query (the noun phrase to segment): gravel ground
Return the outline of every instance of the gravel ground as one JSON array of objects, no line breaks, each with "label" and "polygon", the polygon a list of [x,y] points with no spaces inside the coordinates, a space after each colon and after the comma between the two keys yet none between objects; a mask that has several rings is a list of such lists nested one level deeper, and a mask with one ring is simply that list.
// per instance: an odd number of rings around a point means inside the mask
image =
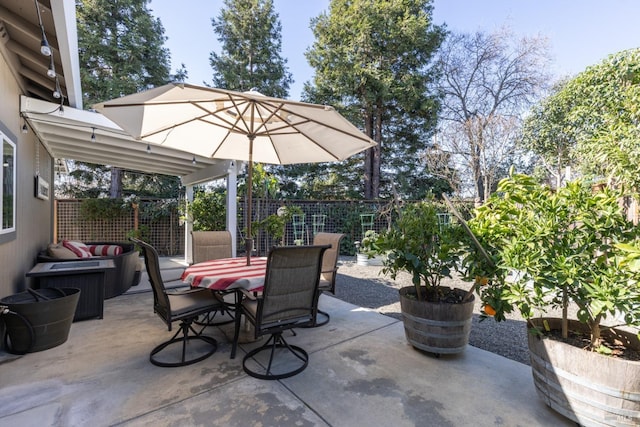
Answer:
[{"label": "gravel ground", "polygon": [[[341,257],[338,266],[338,274],[336,284],[336,297],[344,301],[363,307],[372,309],[382,314],[401,319],[398,289],[404,286],[411,285],[410,276],[406,274],[400,274],[395,280],[381,274],[381,267],[373,266],[360,266],[356,264],[354,257]],[[477,298],[469,341],[470,345],[492,352],[525,364],[530,365],[525,323],[519,316],[514,316],[500,323],[490,319],[480,322],[480,304]],[[455,279],[444,279],[442,285],[467,289],[471,288],[471,283]]]}]

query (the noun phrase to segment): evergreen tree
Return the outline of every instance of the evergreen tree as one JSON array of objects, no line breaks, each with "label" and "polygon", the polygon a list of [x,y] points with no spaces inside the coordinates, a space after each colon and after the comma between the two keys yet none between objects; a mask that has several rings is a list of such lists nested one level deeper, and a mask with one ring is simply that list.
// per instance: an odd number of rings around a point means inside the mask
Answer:
[{"label": "evergreen tree", "polygon": [[305,83],[305,98],[311,102],[332,104],[353,123],[362,128],[379,145],[364,153],[364,172],[355,170],[353,161],[337,167],[328,165],[348,183],[364,182],[363,194],[367,199],[380,197],[382,182],[389,193],[389,185],[394,182],[407,192],[419,185],[424,185],[424,167],[419,166],[420,157],[416,154],[426,147],[436,123],[438,103],[431,87],[437,76],[431,62],[445,35],[443,28],[432,25],[432,0],[332,0],[329,11],[311,21],[316,41],[307,53],[307,58],[316,73],[312,83]]},{"label": "evergreen tree", "polygon": [[[218,18],[212,18],[212,26],[222,46],[222,53],[211,52],[210,63],[213,70],[213,85],[220,88],[238,91],[247,91],[254,88],[264,95],[281,98],[287,98],[290,85],[293,81],[290,73],[287,69],[286,60],[280,56],[282,46],[281,39],[281,25],[273,7],[273,0],[225,0]],[[254,165],[254,194],[260,194],[257,185],[261,180],[256,178],[264,173],[281,171],[282,168],[272,165],[264,169],[258,165]],[[241,190],[246,190],[243,180],[241,176],[240,185]],[[288,181],[287,177],[282,177],[281,182]],[[273,176],[265,176],[265,180],[270,180]]]},{"label": "evergreen tree", "polygon": [[[83,92],[83,104],[89,107],[96,103],[134,93],[165,84],[173,80],[184,80],[186,73],[183,66],[174,77],[170,75],[170,53],[163,45],[165,40],[164,29],[159,19],[154,18],[147,7],[149,0],[77,0],[76,3],[81,81]],[[109,166],[84,164],[80,166],[77,176],[94,180],[86,185],[109,183],[111,187],[109,193],[111,197],[121,197],[123,190],[123,170]],[[152,182],[162,178],[171,181],[159,187],[176,187],[177,177],[155,177],[148,180]],[[89,193],[104,193],[104,188],[98,187]],[[137,183],[129,182],[130,191],[134,191]],[[101,179],[92,179],[101,175]],[[107,178],[110,173],[111,179]]]},{"label": "evergreen tree", "polygon": [[287,61],[279,55],[282,47],[281,36],[281,25],[274,10],[272,0],[225,0],[218,19],[212,18],[212,26],[222,46],[222,53],[218,54],[213,51],[210,55],[210,63],[213,70],[213,85],[220,88],[239,91],[247,91],[254,88],[266,96],[287,98],[292,77],[286,66]]},{"label": "evergreen tree", "polygon": [[165,84],[171,80],[169,50],[162,46],[165,40],[164,29],[159,19],[153,18],[147,6],[150,0],[77,0],[77,7],[79,53],[82,85],[85,105],[90,105]]}]

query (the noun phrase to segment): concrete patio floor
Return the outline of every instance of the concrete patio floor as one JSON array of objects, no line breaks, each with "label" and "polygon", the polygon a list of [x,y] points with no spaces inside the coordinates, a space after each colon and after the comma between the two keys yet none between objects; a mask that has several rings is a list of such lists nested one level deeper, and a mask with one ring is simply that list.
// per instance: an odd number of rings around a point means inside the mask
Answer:
[{"label": "concrete patio floor", "polygon": [[[320,308],[330,313],[332,321],[324,327],[297,330],[297,336],[287,336],[288,341],[307,350],[310,356],[308,369],[294,377],[277,381],[263,381],[248,376],[242,369],[242,356],[257,344],[242,344],[235,359],[229,359],[231,346],[222,329],[211,326],[204,331],[218,340],[218,352],[200,363],[180,368],[159,368],[148,362],[150,349],[171,336],[162,322],[153,312],[151,295],[144,275],[141,284],[127,294],[105,301],[104,318],[77,322],[72,325],[68,342],[51,349],[5,360],[0,366],[0,426],[169,426],[496,426],[572,426],[576,425],[548,408],[535,392],[530,367],[469,345],[462,354],[436,357],[413,349],[405,340],[402,322],[325,295],[321,297]],[[165,261],[163,276],[167,281],[179,277],[180,266]]]}]

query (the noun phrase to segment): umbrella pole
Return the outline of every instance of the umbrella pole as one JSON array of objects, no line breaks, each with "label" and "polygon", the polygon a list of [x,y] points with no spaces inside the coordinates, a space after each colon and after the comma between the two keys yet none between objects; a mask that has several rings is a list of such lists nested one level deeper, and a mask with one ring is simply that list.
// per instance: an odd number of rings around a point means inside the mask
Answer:
[{"label": "umbrella pole", "polygon": [[247,266],[251,266],[251,256],[253,247],[252,226],[252,202],[253,158],[253,142],[256,135],[249,135],[249,156],[248,167],[247,190],[247,199],[248,203],[247,210],[247,238],[245,239],[246,261]]}]

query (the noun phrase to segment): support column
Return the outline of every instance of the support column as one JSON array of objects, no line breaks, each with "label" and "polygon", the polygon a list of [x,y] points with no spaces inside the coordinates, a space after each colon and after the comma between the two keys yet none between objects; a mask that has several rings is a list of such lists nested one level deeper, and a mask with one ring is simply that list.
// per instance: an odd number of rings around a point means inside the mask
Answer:
[{"label": "support column", "polygon": [[236,161],[231,161],[229,165],[227,179],[227,194],[226,205],[227,209],[226,222],[227,230],[230,231],[232,238],[232,256],[236,257],[237,251],[237,176],[238,166]]},{"label": "support column", "polygon": [[[186,220],[184,221],[185,233],[185,262],[190,265],[193,261],[192,246],[192,237],[191,232],[193,228],[193,224],[191,218],[191,213],[187,210]],[[184,204],[190,205],[193,201],[193,185],[187,185],[186,187]]]}]

